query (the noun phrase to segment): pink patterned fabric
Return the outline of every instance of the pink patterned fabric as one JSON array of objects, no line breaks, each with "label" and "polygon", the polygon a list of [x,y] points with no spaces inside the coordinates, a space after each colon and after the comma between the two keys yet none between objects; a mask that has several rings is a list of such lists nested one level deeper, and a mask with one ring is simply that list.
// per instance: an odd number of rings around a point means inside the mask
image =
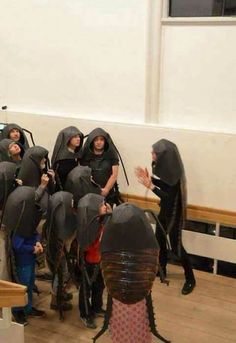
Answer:
[{"label": "pink patterned fabric", "polygon": [[145,299],[135,304],[129,305],[124,304],[113,298],[112,314],[109,327],[112,340],[113,343],[151,343],[152,339],[150,330],[146,303]]}]

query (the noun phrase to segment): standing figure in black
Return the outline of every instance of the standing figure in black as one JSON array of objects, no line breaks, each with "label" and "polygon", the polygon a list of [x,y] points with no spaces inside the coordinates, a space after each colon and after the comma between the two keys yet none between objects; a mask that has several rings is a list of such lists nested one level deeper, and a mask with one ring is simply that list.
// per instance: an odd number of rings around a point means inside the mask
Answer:
[{"label": "standing figure in black", "polygon": [[52,163],[52,167],[55,172],[56,178],[56,190],[61,192],[64,188],[67,176],[72,169],[78,166],[79,158],[80,154],[80,150],[83,144],[83,135],[75,126],[70,126],[60,131],[57,137],[56,143],[55,144],[51,161]]},{"label": "standing figure in black", "polygon": [[169,236],[172,250],[179,258],[184,269],[186,280],[182,289],[182,294],[186,295],[192,292],[196,284],[196,283],[189,257],[184,248],[182,242],[182,231],[185,227],[186,215],[186,203],[187,199],[186,182],[184,168],[177,146],[173,143],[165,139],[161,139],[152,146],[152,171],[153,175],[151,178],[146,168],[144,169],[140,167],[136,168],[136,175],[140,183],[144,185],[147,188],[152,190],[160,199],[160,211],[158,217],[160,223],[156,229],[156,237],[160,246],[160,252],[159,261],[165,275],[166,274],[167,256],[166,238],[160,226],[161,225]]},{"label": "standing figure in black", "polygon": [[114,145],[109,135],[106,131],[101,128],[96,128],[89,134],[85,144],[82,151],[81,159],[80,163],[85,166],[89,166],[92,170],[92,177],[95,183],[97,183],[101,188],[101,195],[105,197],[107,202],[112,206],[120,203],[119,196],[117,181],[119,166],[119,159]]}]

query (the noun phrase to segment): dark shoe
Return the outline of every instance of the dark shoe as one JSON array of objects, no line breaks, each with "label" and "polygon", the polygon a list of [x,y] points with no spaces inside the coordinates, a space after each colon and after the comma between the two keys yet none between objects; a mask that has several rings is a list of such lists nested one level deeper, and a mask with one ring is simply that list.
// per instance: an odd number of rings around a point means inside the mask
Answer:
[{"label": "dark shoe", "polygon": [[37,308],[32,307],[32,309],[30,313],[28,313],[28,317],[44,317],[46,314],[44,311],[36,309]]},{"label": "dark shoe", "polygon": [[41,273],[37,274],[36,275],[36,279],[43,281],[52,281],[53,277],[51,273],[45,273],[39,274]]},{"label": "dark shoe", "polygon": [[66,302],[72,300],[73,298],[73,294],[71,293],[64,292],[62,295],[62,300]]},{"label": "dark shoe", "polygon": [[97,327],[95,323],[93,318],[89,317],[88,318],[84,317],[80,317],[82,322],[83,322],[83,323],[87,328],[96,329]]},{"label": "dark shoe", "polygon": [[15,322],[17,322],[17,323],[25,326],[28,325],[28,322],[25,315],[24,311],[13,311],[12,313],[14,317]]},{"label": "dark shoe", "polygon": [[[62,302],[61,307],[62,307],[62,311],[68,311],[72,310],[73,307],[71,303],[66,302]],[[50,305],[50,309],[57,311],[59,311],[59,306],[60,305],[51,303]]]},{"label": "dark shoe", "polygon": [[165,266],[159,266],[158,272],[157,272],[156,276],[159,277],[163,276],[165,279],[167,275],[167,271]]},{"label": "dark shoe", "polygon": [[101,309],[93,311],[95,317],[104,317],[106,312],[102,307]]},{"label": "dark shoe", "polygon": [[186,280],[182,289],[182,293],[183,295],[187,295],[192,292],[196,285],[196,283],[195,279],[191,280]]},{"label": "dark shoe", "polygon": [[[59,305],[57,300],[57,296],[53,294],[52,294],[51,298],[50,309],[57,311],[59,310]],[[72,304],[70,303],[65,302],[65,300],[62,300],[61,303],[61,307],[62,311],[68,311],[72,310]],[[70,294],[68,293],[63,293],[66,294]]]}]

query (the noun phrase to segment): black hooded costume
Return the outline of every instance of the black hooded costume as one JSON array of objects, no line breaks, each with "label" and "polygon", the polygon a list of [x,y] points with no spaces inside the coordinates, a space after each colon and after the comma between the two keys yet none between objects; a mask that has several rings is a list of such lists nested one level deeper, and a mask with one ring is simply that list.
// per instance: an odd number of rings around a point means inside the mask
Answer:
[{"label": "black hooded costume", "polygon": [[[185,277],[187,281],[193,281],[194,277],[189,258],[182,244],[182,235],[181,233],[185,226],[186,216],[186,204],[187,200],[186,181],[184,168],[177,146],[173,143],[165,139],[161,139],[153,145],[153,150],[157,156],[157,160],[152,163],[152,167],[153,173],[152,182],[155,186],[153,192],[161,199],[160,204],[160,211],[158,217],[159,220],[164,229],[169,236],[172,250],[180,259],[185,272]],[[157,239],[160,245],[160,264],[165,273],[167,262],[167,255],[166,238],[158,225],[157,224],[156,235]]]},{"label": "black hooded costume", "polygon": [[[71,170],[77,166],[79,161],[80,151],[83,144],[83,135],[75,126],[70,126],[60,131],[57,137],[56,143],[55,144],[51,161],[52,163],[52,167],[56,174],[57,190],[64,190],[64,188],[67,176]],[[80,145],[76,148],[74,152],[68,149],[69,142],[73,137],[78,135],[80,136]]]},{"label": "black hooded costume", "polygon": [[5,206],[7,198],[8,198],[9,194],[13,191],[15,187],[15,183],[16,171],[17,167],[15,163],[9,162],[0,162],[0,210],[3,210]]},{"label": "black hooded costume", "polygon": [[6,161],[9,162],[13,162],[18,165],[19,165],[21,164],[21,160],[14,161],[12,157],[9,153],[9,147],[13,144],[17,144],[20,148],[21,149],[20,156],[22,160],[24,153],[24,149],[22,145],[18,142],[12,141],[14,140],[3,138],[0,142],[0,162]]},{"label": "black hooded costume", "polygon": [[33,303],[33,292],[35,276],[35,269],[36,251],[38,251],[39,247],[40,238],[36,230],[42,216],[42,210],[39,203],[36,203],[35,198],[35,190],[33,187],[23,186],[19,186],[8,197],[3,217],[3,224],[8,235],[9,249],[8,249],[10,257],[11,272],[13,281],[25,285],[27,288],[28,300],[27,304],[24,308],[22,307],[13,308],[12,312],[16,320],[20,317],[27,315],[34,312]]},{"label": "black hooded costume", "polygon": [[91,177],[91,169],[88,167],[80,165],[76,167],[68,174],[67,179],[65,186],[65,190],[73,194],[74,204],[75,208],[77,207],[78,203],[79,200],[87,194],[90,193],[100,194],[101,190],[99,186],[92,182]]},{"label": "black hooded costume", "polygon": [[70,192],[60,191],[54,194],[50,199],[49,204],[46,223],[45,227],[46,231],[47,247],[46,251],[47,263],[53,275],[53,290],[55,287],[55,293],[56,301],[60,314],[60,318],[63,319],[63,300],[62,296],[65,282],[67,281],[65,278],[65,271],[69,270],[71,274],[75,274],[71,267],[71,261],[68,257],[72,242],[76,236],[76,219],[73,208],[73,196]]},{"label": "black hooded costume", "polygon": [[[99,210],[104,201],[104,197],[97,194],[88,194],[79,200],[77,211],[77,237],[80,250],[80,260],[82,272],[82,282],[79,293],[79,309],[81,318],[86,318],[87,320],[91,320],[95,314],[101,312],[103,303],[102,296],[104,288],[104,284],[100,266],[100,256],[98,261],[97,258],[97,248],[99,251],[99,243],[103,228],[102,222],[99,216]],[[92,254],[96,256],[96,261],[87,260],[88,248]]]},{"label": "black hooded costume", "polygon": [[18,125],[14,123],[10,123],[5,126],[2,131],[2,139],[7,138],[9,139],[10,137],[10,131],[14,129],[17,129],[20,133],[20,138],[18,142],[20,143],[21,147],[25,150],[29,148],[29,144],[26,136],[23,129]]},{"label": "black hooded costume", "polygon": [[[92,170],[92,174],[93,180],[103,188],[105,187],[107,182],[112,174],[112,166],[119,166],[119,160],[117,152],[109,134],[101,128],[96,128],[89,134],[87,139],[82,150],[81,159],[81,165],[89,166]],[[112,206],[114,203],[118,204],[120,203],[117,183],[116,182],[105,199],[109,202]],[[98,155],[94,153],[93,145],[94,139],[99,136],[102,136],[105,140],[104,152]]]},{"label": "black hooded costume", "polygon": [[[36,203],[35,198],[35,190],[33,187],[23,186],[19,186],[9,195],[5,207],[2,222],[8,235],[8,248],[10,256],[11,268],[12,276],[14,280],[18,282],[16,270],[16,264],[20,263],[23,255],[23,251],[16,256],[13,252],[12,247],[12,243],[16,236],[19,237],[27,243],[35,242],[36,243],[38,235],[37,234],[36,229],[41,219],[42,215],[42,210],[39,203]],[[32,251],[24,251],[24,254],[32,254],[33,248],[32,246]]]},{"label": "black hooded costume", "polygon": [[[159,248],[153,231],[143,210],[129,203],[124,203],[114,209],[110,219],[105,226],[104,232],[101,243],[102,263],[102,269],[108,294],[107,310],[103,328],[94,339],[94,343],[108,327],[109,323],[112,339],[122,332],[122,341],[130,341],[131,337],[139,342],[150,342],[150,335],[150,331],[163,342],[169,342],[157,333],[155,324],[153,308],[152,304],[151,291],[158,267],[158,254]],[[137,315],[136,310],[142,313],[134,323],[132,329],[127,329],[129,322]],[[131,308],[131,316],[125,322],[123,318]],[[146,332],[149,337],[147,341],[144,337]],[[119,308],[119,315],[117,315],[116,308]],[[143,331],[138,328],[143,325]]]},{"label": "black hooded costume", "polygon": [[40,163],[44,157],[47,161],[48,155],[48,151],[44,148],[40,146],[35,146],[28,149],[24,155],[18,175],[18,179],[22,181],[23,186],[30,186],[36,188],[36,201],[41,201],[41,205],[45,212],[46,212],[48,204],[48,194],[52,194],[54,191],[54,185],[52,180],[50,179],[46,190],[40,187],[42,174],[47,171],[41,168]]}]

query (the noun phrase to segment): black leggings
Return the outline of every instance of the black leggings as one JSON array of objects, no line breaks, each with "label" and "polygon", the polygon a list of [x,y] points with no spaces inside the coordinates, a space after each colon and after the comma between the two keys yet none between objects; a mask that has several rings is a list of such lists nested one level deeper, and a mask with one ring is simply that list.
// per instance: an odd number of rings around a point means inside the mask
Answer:
[{"label": "black leggings", "polygon": [[[91,286],[91,290],[87,282],[82,282],[80,286],[79,295],[79,304],[80,316],[83,317],[92,317],[94,312],[98,312],[101,310],[103,303],[103,299],[102,299],[104,287],[103,277],[102,276],[101,269],[99,269],[99,271],[95,281],[94,281]],[[96,264],[94,264],[86,263],[86,267],[88,275],[91,278],[94,272],[95,267],[96,269]]]},{"label": "black leggings", "polygon": [[[192,268],[189,257],[185,249],[184,248],[181,239],[180,251],[178,251],[178,232],[179,231],[174,228],[173,229],[169,235],[171,246],[173,252],[179,259],[184,270],[186,280],[193,280],[194,276]],[[166,268],[167,262],[167,248],[166,239],[162,231],[158,225],[156,228],[156,237],[160,247],[159,261],[162,268]]]}]

